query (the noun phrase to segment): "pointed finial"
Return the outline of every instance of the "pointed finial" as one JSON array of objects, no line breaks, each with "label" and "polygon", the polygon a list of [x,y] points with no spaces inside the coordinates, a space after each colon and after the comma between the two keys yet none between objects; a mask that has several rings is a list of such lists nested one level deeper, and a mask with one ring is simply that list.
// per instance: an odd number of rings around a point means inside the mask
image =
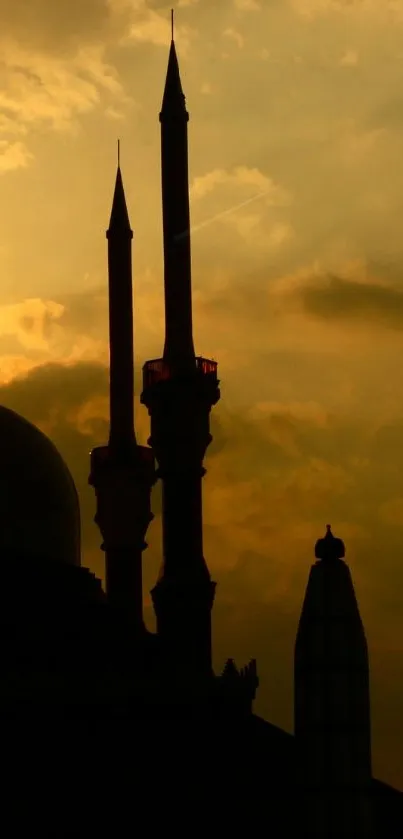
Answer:
[{"label": "pointed finial", "polygon": [[119,231],[119,234],[123,233],[132,237],[132,233],[127,208],[120,166],[120,140],[118,140],[117,150],[118,156],[118,165],[116,175],[111,214],[107,234],[107,238],[109,238],[109,233]]},{"label": "pointed finial", "polygon": [[171,12],[171,41],[175,40],[174,39],[174,10],[172,7]]}]

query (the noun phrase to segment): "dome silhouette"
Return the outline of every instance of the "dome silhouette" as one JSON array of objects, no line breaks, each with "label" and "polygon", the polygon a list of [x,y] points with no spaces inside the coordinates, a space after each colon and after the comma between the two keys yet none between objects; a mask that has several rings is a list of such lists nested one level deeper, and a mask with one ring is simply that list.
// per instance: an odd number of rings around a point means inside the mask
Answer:
[{"label": "dome silhouette", "polygon": [[80,566],[80,514],[78,497],[74,481],[68,468],[54,444],[38,428],[10,409],[0,406],[0,563],[18,557],[22,559],[44,560]]}]

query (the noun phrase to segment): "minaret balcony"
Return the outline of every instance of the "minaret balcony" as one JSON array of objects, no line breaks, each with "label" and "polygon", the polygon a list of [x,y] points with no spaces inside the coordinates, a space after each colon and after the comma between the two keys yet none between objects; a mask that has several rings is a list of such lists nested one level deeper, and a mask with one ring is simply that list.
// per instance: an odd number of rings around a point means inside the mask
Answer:
[{"label": "minaret balcony", "polygon": [[143,474],[151,476],[155,469],[155,463],[154,454],[151,448],[147,446],[140,446],[134,440],[131,446],[123,446],[117,449],[110,445],[100,446],[91,450],[91,473],[89,481],[91,485],[94,480],[96,485],[98,476],[103,476],[115,471],[120,468],[126,468],[130,467],[135,468],[137,475]]},{"label": "minaret balcony", "polygon": [[[147,361],[143,367],[143,384],[144,390],[162,381],[174,378],[177,374],[169,363],[169,362],[162,358]],[[213,360],[200,357],[194,358],[195,371],[200,373],[218,383],[217,372],[217,362]]]}]

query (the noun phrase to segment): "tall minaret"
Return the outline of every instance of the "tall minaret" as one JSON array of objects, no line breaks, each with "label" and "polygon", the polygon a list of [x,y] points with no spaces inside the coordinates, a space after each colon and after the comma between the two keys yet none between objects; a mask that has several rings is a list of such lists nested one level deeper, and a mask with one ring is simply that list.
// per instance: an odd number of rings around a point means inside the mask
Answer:
[{"label": "tall minaret", "polygon": [[96,522],[100,528],[104,541],[102,547],[106,556],[106,590],[109,603],[123,614],[137,630],[143,631],[142,564],[142,552],[146,546],[144,538],[151,519],[150,500],[151,488],[155,480],[154,459],[151,448],[137,445],[134,427],[134,379],[132,278],[131,245],[133,235],[129,221],[122,179],[118,149],[118,166],[109,227],[106,235],[108,242],[110,375],[110,429],[108,446],[96,447],[91,453],[91,472],[89,482],[95,489],[97,501]]},{"label": "tall minaret", "polygon": [[369,839],[372,835],[371,796],[371,751],[369,673],[367,644],[349,568],[343,559],[345,552],[343,541],[333,536],[328,524],[326,536],[316,542],[315,553],[317,560],[311,568],[296,639],[294,666],[294,708],[297,755],[297,776],[301,798],[301,835],[315,839]]},{"label": "tall minaret", "polygon": [[192,329],[191,270],[190,223],[188,173],[188,148],[187,125],[189,118],[181,83],[178,62],[173,35],[173,10],[172,12],[172,35],[165,86],[161,111],[159,117],[161,125],[161,159],[164,261],[165,325],[164,359],[174,370],[193,369],[195,356]]},{"label": "tall minaret", "polygon": [[204,474],[203,461],[206,449],[211,440],[209,418],[211,408],[219,399],[217,363],[195,356],[192,334],[191,288],[187,132],[188,115],[182,90],[174,41],[172,36],[165,88],[160,116],[161,128],[165,312],[165,342],[163,358],[146,362],[143,371],[143,390],[141,401],[147,406],[151,419],[151,443],[159,465],[158,474],[162,481],[163,509],[163,562],[160,577],[152,593],[157,620],[157,628],[171,673],[179,680],[184,676],[192,684],[211,676],[211,612],[215,588],[203,556],[202,523],[202,478]]}]

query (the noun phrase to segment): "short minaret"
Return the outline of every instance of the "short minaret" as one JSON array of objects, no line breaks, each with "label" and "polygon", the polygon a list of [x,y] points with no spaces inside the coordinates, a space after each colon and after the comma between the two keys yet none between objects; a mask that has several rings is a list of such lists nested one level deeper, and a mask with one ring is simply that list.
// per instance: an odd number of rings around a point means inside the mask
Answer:
[{"label": "short minaret", "polygon": [[163,357],[144,364],[142,403],[147,406],[151,419],[151,436],[149,441],[158,461],[163,497],[163,562],[160,577],[152,593],[157,620],[157,629],[170,671],[176,679],[185,678],[190,685],[211,677],[211,613],[215,588],[203,555],[202,522],[202,478],[204,474],[203,461],[206,449],[211,440],[209,418],[211,408],[219,399],[217,363],[194,355],[192,328],[187,136],[188,115],[182,90],[174,42],[172,38],[161,114],[163,229],[164,236],[165,342]]},{"label": "short minaret", "polygon": [[137,630],[143,631],[142,564],[142,551],[146,548],[145,535],[152,516],[150,506],[151,487],[155,481],[154,457],[151,448],[137,445],[134,427],[134,379],[132,278],[131,245],[133,235],[129,221],[119,159],[109,228],[107,232],[108,246],[110,370],[110,429],[108,445],[93,449],[91,453],[91,471],[89,482],[95,488],[97,503],[96,522],[101,530],[106,560],[106,592],[109,603],[123,614]]},{"label": "short minaret", "polygon": [[301,798],[301,836],[317,839],[369,839],[372,835],[371,796],[371,752],[369,670],[367,644],[349,568],[344,560],[345,550],[342,540],[334,537],[328,524],[326,536],[317,542],[315,548],[316,562],[311,568],[296,639],[294,666],[294,711],[297,754],[297,777]]}]

